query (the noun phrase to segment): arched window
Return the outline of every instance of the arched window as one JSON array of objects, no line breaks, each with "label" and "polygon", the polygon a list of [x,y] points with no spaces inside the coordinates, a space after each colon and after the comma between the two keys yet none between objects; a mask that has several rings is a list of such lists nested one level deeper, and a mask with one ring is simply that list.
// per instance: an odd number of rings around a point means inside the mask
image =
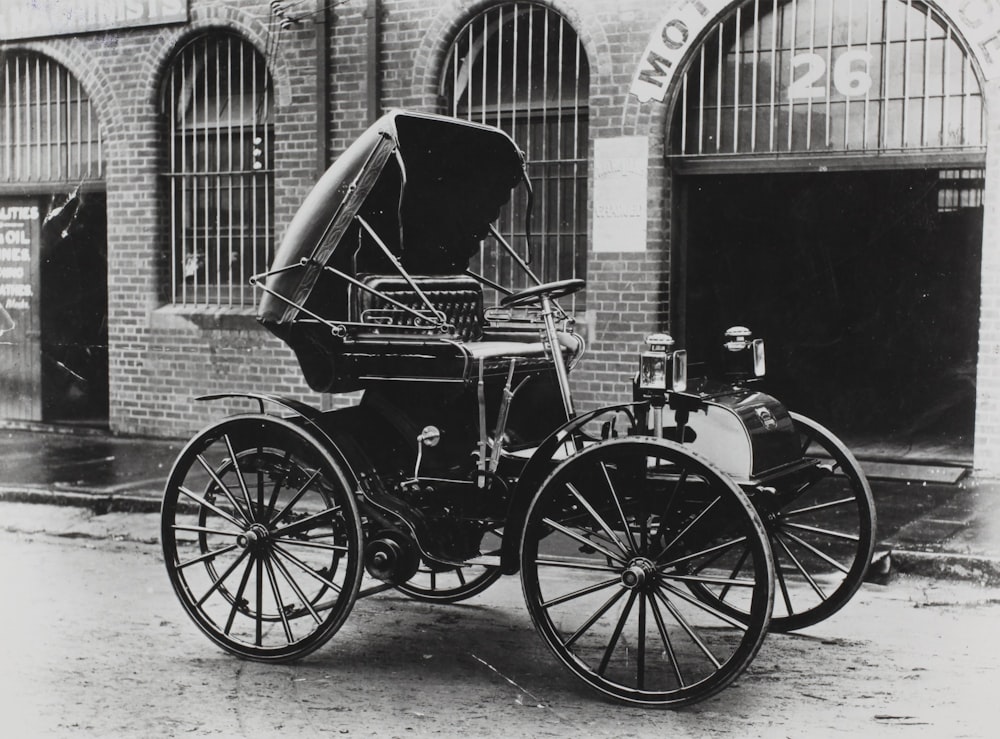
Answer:
[{"label": "arched window", "polygon": [[986,136],[984,103],[972,63],[955,30],[929,3],[911,0],[744,0],[729,17],[716,25],[692,59],[684,78],[673,126],[673,154],[696,166],[698,158],[734,159],[733,155],[846,157],[870,153],[916,157],[944,153],[951,157],[966,155],[962,163],[974,163],[984,157]]},{"label": "arched window", "polygon": [[[544,281],[586,275],[586,229],[589,67],[582,44],[572,26],[556,11],[533,2],[512,2],[487,9],[468,22],[455,39],[446,61],[440,89],[450,115],[503,128],[525,152],[534,190],[532,267]],[[504,284],[527,286],[523,277],[507,258],[492,250],[484,251],[479,267],[487,276]],[[527,251],[523,240],[524,193],[501,216],[498,228],[522,254]],[[582,308],[579,298],[574,308]]]},{"label": "arched window", "polygon": [[61,65],[42,55],[30,52],[0,54],[0,182],[65,182],[74,184],[103,177],[103,146],[99,124],[89,97],[78,80]]},{"label": "arched window", "polygon": [[273,130],[271,79],[262,56],[249,43],[230,33],[217,33],[197,37],[178,51],[163,82],[162,111],[169,125],[166,139],[170,217],[170,300],[176,304],[236,308],[253,306],[255,297],[248,283],[249,277],[268,268],[273,246]]}]

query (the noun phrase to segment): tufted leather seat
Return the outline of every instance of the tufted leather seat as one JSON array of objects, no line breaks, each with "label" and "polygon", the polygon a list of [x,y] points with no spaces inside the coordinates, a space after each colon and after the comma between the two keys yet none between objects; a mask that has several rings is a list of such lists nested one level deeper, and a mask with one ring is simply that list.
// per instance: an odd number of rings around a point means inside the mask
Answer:
[{"label": "tufted leather seat", "polygon": [[[351,286],[349,294],[350,320],[371,325],[353,330],[343,347],[342,358],[351,368],[351,373],[360,380],[417,378],[470,382],[478,376],[480,359],[486,376],[506,375],[511,359],[515,359],[518,373],[551,368],[537,326],[506,327],[500,330],[487,327],[484,315],[482,286],[474,279],[464,275],[412,276],[413,280],[435,308],[443,313],[454,330],[445,334],[434,328],[420,328],[414,315],[355,285]],[[358,275],[358,281],[417,311],[426,311],[426,306],[407,281],[398,275]],[[569,356],[579,349],[574,340],[561,348]]]}]

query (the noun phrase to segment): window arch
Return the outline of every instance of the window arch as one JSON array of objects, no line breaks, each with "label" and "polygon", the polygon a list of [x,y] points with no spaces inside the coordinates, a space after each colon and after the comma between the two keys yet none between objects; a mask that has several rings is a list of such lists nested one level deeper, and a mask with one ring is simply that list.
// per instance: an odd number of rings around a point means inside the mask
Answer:
[{"label": "window arch", "polygon": [[79,182],[101,179],[103,175],[103,142],[99,122],[91,100],[78,79],[64,67],[44,55],[32,52],[0,53],[0,182]]},{"label": "window arch", "polygon": [[250,43],[231,33],[217,32],[194,38],[175,54],[162,84],[162,112],[167,122],[166,153],[170,216],[170,300],[176,304],[239,308],[252,306],[256,300],[248,277],[267,268],[273,251],[273,121],[272,80],[263,57]]},{"label": "window arch", "polygon": [[929,4],[916,0],[745,0],[710,32],[684,76],[673,125],[673,154],[690,158],[741,155],[846,155],[862,153],[925,155],[932,152],[967,153],[972,161],[986,150],[985,106],[973,65],[954,28]]},{"label": "window arch", "polygon": [[[533,2],[508,2],[489,8],[471,19],[458,33],[447,55],[441,82],[441,94],[450,115],[496,126],[506,131],[525,152],[534,191],[532,268],[546,281],[586,275],[586,237],[589,63],[576,31],[564,17],[552,9]],[[519,191],[514,202],[500,216],[498,228],[522,254],[527,250],[523,241],[526,195]],[[479,268],[491,279],[516,286],[527,286],[523,277],[507,257],[492,249],[483,251]],[[578,297],[574,309],[583,307]]]}]

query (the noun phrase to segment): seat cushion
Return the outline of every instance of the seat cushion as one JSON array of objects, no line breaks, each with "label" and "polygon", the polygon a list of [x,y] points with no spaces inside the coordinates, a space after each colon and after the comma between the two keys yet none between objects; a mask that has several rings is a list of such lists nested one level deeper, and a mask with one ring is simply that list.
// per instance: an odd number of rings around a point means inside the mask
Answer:
[{"label": "seat cushion", "polygon": [[[473,278],[463,275],[445,275],[441,276],[413,276],[412,280],[435,308],[443,313],[455,330],[447,335],[462,341],[478,341],[483,336],[483,295],[481,285]],[[417,329],[418,318],[411,313],[369,291],[351,284],[350,304],[352,310],[351,321],[373,324],[369,331],[382,333],[378,325],[387,325],[386,331],[399,331],[398,326],[414,327],[412,333],[419,335],[441,335],[437,329]],[[372,290],[377,291],[418,312],[427,313],[427,306],[410,284],[401,275],[359,275],[359,281]]]},{"label": "seat cushion", "polygon": [[[427,307],[407,280],[399,275],[360,275],[359,279],[369,290],[351,285],[351,321],[368,324],[363,329],[352,328],[340,351],[347,370],[359,381],[417,379],[470,382],[478,377],[481,360],[485,376],[506,376],[513,358],[517,374],[551,367],[538,327],[533,324],[496,330],[485,327],[482,286],[475,279],[464,275],[412,276],[413,281],[437,310],[442,312],[454,330],[444,333],[434,328],[421,328],[418,317],[370,291],[375,290],[416,311],[427,314]],[[570,358],[580,350],[572,342],[560,343],[565,357]]]}]

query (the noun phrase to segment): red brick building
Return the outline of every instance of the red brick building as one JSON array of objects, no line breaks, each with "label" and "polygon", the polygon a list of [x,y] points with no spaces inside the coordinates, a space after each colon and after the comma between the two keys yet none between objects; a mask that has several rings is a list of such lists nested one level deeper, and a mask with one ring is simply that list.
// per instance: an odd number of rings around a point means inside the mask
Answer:
[{"label": "red brick building", "polygon": [[248,275],[262,271],[295,210],[320,172],[381,112],[398,107],[470,117],[505,127],[526,151],[538,189],[536,213],[545,276],[584,275],[589,288],[573,307],[589,340],[589,356],[572,376],[580,407],[598,405],[626,395],[637,346],[651,330],[667,328],[699,358],[713,350],[725,326],[745,322],[768,340],[772,392],[851,438],[939,445],[948,459],[1000,476],[1000,296],[998,116],[988,114],[1000,99],[1000,3],[990,0],[517,0],[283,0],[151,0],[14,2],[0,10],[0,297],[23,330],[0,348],[0,419],[103,424],[118,433],[182,436],[219,415],[219,405],[195,404],[195,395],[237,390],[283,393],[317,404],[336,402],[309,392],[289,350],[256,325]]}]

